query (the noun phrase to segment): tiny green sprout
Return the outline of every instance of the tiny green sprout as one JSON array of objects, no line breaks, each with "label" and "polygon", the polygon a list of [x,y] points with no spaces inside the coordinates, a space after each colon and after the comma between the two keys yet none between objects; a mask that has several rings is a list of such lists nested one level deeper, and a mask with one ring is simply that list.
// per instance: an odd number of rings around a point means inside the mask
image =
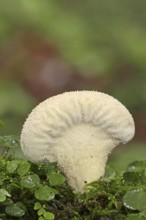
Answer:
[{"label": "tiny green sprout", "polygon": [[34,206],[34,210],[37,210],[37,215],[39,216],[39,220],[54,220],[55,219],[55,215],[52,213],[48,211],[46,211],[46,206],[44,205],[42,205],[38,202],[36,202]]},{"label": "tiny green sprout", "polygon": [[4,189],[0,189],[0,202],[4,202],[5,201],[7,197],[11,197],[11,196],[8,191]]}]

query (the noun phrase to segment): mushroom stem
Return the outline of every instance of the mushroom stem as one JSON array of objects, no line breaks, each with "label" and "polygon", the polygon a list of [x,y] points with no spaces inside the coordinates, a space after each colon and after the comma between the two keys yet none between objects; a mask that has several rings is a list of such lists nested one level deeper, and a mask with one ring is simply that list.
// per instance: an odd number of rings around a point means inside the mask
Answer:
[{"label": "mushroom stem", "polygon": [[[53,155],[54,161],[58,161],[58,164],[63,173],[67,176],[68,182],[72,188],[76,191],[82,191],[83,187],[85,184],[99,179],[104,174],[105,166],[108,156],[112,149],[117,145],[117,141],[114,139],[101,128],[92,124],[88,124],[83,122],[76,125],[65,131],[63,137],[57,138],[54,148],[52,152],[49,151],[46,155],[46,160],[50,160],[50,155]],[[47,154],[48,156],[49,158],[47,158]]]}]

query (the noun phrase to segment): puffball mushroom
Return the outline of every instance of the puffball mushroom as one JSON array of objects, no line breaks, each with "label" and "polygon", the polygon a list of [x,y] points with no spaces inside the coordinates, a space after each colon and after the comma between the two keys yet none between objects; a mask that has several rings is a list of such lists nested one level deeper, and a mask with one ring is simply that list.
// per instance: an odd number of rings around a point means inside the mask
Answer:
[{"label": "puffball mushroom", "polygon": [[68,92],[49,98],[38,105],[31,113],[24,124],[21,135],[21,147],[24,154],[27,158],[34,162],[57,162],[61,171],[66,175],[69,185],[76,191],[82,191],[85,184],[99,179],[104,173],[106,162],[109,154],[115,147],[121,143],[125,143],[133,138],[135,131],[134,121],[128,110],[116,99],[104,93],[93,91],[75,91],[71,92]]}]

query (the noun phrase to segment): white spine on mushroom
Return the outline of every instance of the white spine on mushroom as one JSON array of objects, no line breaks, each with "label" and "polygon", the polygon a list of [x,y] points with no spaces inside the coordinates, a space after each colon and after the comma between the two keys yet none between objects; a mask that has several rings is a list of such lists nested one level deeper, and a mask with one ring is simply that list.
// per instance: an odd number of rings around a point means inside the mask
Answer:
[{"label": "white spine on mushroom", "polygon": [[113,148],[117,146],[120,143],[126,143],[134,136],[135,128],[133,119],[129,112],[119,101],[108,95],[103,93],[91,91],[79,91],[75,92],[68,92],[52,97],[41,103],[32,111],[25,123],[21,135],[21,145],[23,153],[31,160],[35,162],[44,161],[57,162],[60,168],[65,174],[67,177],[68,183],[77,191],[81,191],[86,183],[97,180],[104,174],[105,165],[109,154]]}]

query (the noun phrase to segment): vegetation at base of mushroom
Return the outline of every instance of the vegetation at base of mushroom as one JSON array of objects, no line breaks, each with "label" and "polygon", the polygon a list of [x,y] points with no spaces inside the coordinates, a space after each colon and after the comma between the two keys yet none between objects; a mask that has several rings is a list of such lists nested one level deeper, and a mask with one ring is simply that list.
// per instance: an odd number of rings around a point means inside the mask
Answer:
[{"label": "vegetation at base of mushroom", "polygon": [[[116,171],[116,169],[110,166],[106,167],[105,176],[100,181],[92,183],[86,186],[86,192],[82,193],[74,193],[67,184],[63,175],[59,171],[56,163],[52,163],[48,164],[44,163],[38,164],[34,164],[25,160],[14,158],[14,154],[12,154],[7,150],[8,155],[4,154],[0,159],[0,216],[0,220],[27,220],[25,219],[47,220],[109,220],[113,219],[118,220],[136,220],[134,219],[144,220],[146,217],[146,161],[138,161],[130,164],[125,171],[121,172]],[[4,147],[9,147],[14,137],[4,137],[6,136],[0,138],[0,145]],[[16,148],[18,148],[18,143],[15,138]]]}]

